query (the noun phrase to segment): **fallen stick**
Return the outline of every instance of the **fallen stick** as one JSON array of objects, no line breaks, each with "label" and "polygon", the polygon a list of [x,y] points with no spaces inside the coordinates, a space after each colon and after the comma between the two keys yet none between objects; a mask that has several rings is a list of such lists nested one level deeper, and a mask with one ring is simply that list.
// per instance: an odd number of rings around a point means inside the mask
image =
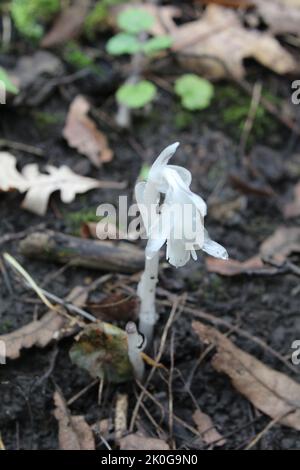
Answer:
[{"label": "fallen stick", "polygon": [[69,263],[73,266],[77,266],[106,271],[112,272],[129,273],[134,273],[143,269],[144,263],[144,256],[141,250],[124,242],[117,242],[117,244],[107,241],[97,241],[85,239],[68,235],[58,232],[49,230],[32,233],[20,242],[20,250],[22,254],[28,257],[56,262],[64,264]]}]

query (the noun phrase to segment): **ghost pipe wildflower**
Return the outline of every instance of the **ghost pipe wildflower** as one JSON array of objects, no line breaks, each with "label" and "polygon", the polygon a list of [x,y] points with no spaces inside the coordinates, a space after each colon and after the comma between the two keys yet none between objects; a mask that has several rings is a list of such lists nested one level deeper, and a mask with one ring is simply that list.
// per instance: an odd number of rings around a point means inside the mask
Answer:
[{"label": "ghost pipe wildflower", "polygon": [[141,301],[139,330],[146,336],[149,345],[152,339],[154,326],[157,320],[157,315],[155,305],[155,290],[158,278],[159,256],[159,249],[167,242],[166,257],[170,264],[176,267],[184,266],[191,258],[197,260],[196,250],[200,249],[217,258],[227,259],[228,255],[226,250],[220,245],[210,239],[208,234],[204,227],[204,220],[207,210],[206,204],[202,198],[191,191],[190,186],[192,178],[190,172],[182,167],[167,164],[180,143],[175,143],[163,150],[153,164],[149,172],[147,182],[139,182],[135,188],[136,198],[148,239],[145,254],[145,269],[138,287],[138,295]]}]

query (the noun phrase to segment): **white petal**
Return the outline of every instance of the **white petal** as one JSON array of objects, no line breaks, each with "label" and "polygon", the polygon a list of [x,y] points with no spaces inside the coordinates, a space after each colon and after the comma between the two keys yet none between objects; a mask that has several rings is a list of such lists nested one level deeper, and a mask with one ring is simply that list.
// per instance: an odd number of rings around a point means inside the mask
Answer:
[{"label": "white petal", "polygon": [[169,263],[177,268],[183,266],[189,261],[190,257],[190,252],[191,251],[187,250],[186,251],[185,242],[181,240],[174,240],[171,236],[171,238],[167,240],[167,252],[166,256]]},{"label": "white petal", "polygon": [[135,197],[138,205],[144,203],[144,195],[146,183],[144,182],[138,182],[135,187]]},{"label": "white petal", "polygon": [[150,170],[149,176],[152,171],[155,171],[163,166],[167,165],[167,164],[170,159],[174,154],[179,146],[179,141],[175,143],[170,145],[163,150],[159,155],[153,164]]},{"label": "white petal", "polygon": [[168,168],[171,169],[175,170],[181,178],[185,185],[189,187],[191,183],[192,179],[192,177],[191,172],[183,167],[175,165],[168,165]]},{"label": "white petal", "polygon": [[202,248],[202,250],[209,254],[211,256],[225,260],[228,259],[228,254],[226,250],[223,246],[212,240],[210,238],[206,230],[205,231],[205,239],[204,244]]}]

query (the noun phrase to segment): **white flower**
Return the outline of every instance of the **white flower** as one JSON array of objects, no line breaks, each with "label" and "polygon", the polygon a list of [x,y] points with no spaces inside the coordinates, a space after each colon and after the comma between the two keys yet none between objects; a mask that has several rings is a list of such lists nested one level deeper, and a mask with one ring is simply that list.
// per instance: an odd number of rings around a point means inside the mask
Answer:
[{"label": "white flower", "polygon": [[206,204],[202,198],[191,191],[190,186],[192,178],[190,172],[182,167],[167,164],[180,143],[176,143],[163,150],[150,169],[147,182],[137,183],[135,190],[136,197],[148,238],[146,250],[146,256],[149,260],[158,252],[165,242],[167,242],[167,249],[166,256],[171,265],[178,267],[185,265],[192,256],[196,261],[197,257],[196,250],[201,249],[212,256],[223,259],[228,259],[227,251],[220,245],[210,239],[208,234],[204,227],[204,220],[207,210]]}]

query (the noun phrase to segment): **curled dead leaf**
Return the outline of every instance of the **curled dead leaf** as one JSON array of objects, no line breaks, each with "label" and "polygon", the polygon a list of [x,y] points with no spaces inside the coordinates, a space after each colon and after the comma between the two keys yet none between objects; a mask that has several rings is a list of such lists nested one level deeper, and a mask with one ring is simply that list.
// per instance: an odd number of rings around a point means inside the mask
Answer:
[{"label": "curled dead leaf", "polygon": [[89,311],[97,318],[103,321],[111,322],[116,320],[129,321],[135,321],[138,315],[137,302],[137,297],[129,297],[121,293],[113,293],[109,295],[103,296],[97,301],[97,297],[95,294],[93,297],[87,304]]},{"label": "curled dead leaf", "polygon": [[204,74],[210,78],[218,79],[228,75],[228,70],[236,79],[241,79],[246,73],[242,62],[247,58],[253,58],[280,75],[297,71],[297,65],[291,54],[283,48],[277,40],[268,32],[246,29],[240,20],[238,14],[234,11],[221,6],[209,4],[200,19],[178,26],[172,34],[173,40],[172,51],[179,54],[180,61],[196,72]]},{"label": "curled dead leaf", "polygon": [[120,450],[155,450],[160,451],[165,450],[169,450],[169,445],[164,441],[160,439],[147,437],[143,436],[138,433],[133,433],[135,434],[130,434],[124,437],[120,441]]},{"label": "curled dead leaf", "polygon": [[201,436],[204,442],[209,445],[223,446],[227,442],[217,430],[214,425],[212,419],[208,415],[204,413],[199,409],[194,412],[192,417],[196,425],[198,430],[201,434]]},{"label": "curled dead leaf", "polygon": [[288,219],[288,218],[292,218],[299,217],[300,215],[300,182],[295,185],[294,190],[294,198],[292,202],[289,202],[284,205],[283,210],[284,217]]},{"label": "curled dead leaf", "polygon": [[72,416],[69,410],[68,410],[66,402],[60,391],[56,391],[53,398],[55,405],[54,415],[58,422],[59,428],[59,446],[61,450],[95,450],[95,445],[93,433],[90,427],[83,416]]},{"label": "curled dead leaf", "polygon": [[296,382],[284,374],[271,368],[236,346],[224,335],[214,328],[205,325],[195,320],[192,325],[194,330],[202,341],[207,344],[212,344],[216,347],[217,351],[212,360],[212,366],[219,372],[224,373],[229,376],[234,387],[242,394],[258,409],[265,414],[285,425],[300,431],[300,384]]},{"label": "curled dead leaf", "polygon": [[231,259],[227,260],[223,260],[215,258],[209,257],[206,258],[206,267],[208,271],[219,274],[225,276],[235,276],[243,274],[254,275],[268,274],[270,275],[275,274],[279,271],[276,267],[272,267],[264,264],[264,263],[259,256],[255,256],[243,262],[236,260]]},{"label": "curled dead leaf", "polygon": [[89,118],[88,113],[90,109],[90,103],[82,96],[78,95],[71,104],[68,114],[65,126],[63,130],[63,135],[67,141],[71,148],[76,148],[80,154],[81,153],[89,158],[92,163],[97,167],[100,167],[102,163],[111,161],[113,157],[113,153],[108,144],[107,138],[96,126],[94,122]]},{"label": "curled dead leaf", "polygon": [[280,272],[281,267],[284,267],[284,263],[292,253],[300,253],[300,227],[287,227],[283,226],[278,228],[275,232],[262,243],[260,247],[259,254],[245,261],[241,261],[230,259],[225,261],[210,257],[206,257],[206,264],[207,270],[224,276],[234,276],[242,274],[253,275],[274,275]]},{"label": "curled dead leaf", "polygon": [[[52,310],[47,313],[39,320],[35,320],[20,328],[5,335],[0,336],[0,341],[4,342],[6,346],[6,356],[10,359],[17,359],[20,355],[22,349],[27,349],[34,346],[42,348],[48,345],[51,341],[60,339],[64,336],[69,335],[74,329],[74,324],[64,316],[59,314],[55,311]],[[87,298],[87,294],[82,287],[78,287],[74,288],[66,299],[66,301],[71,302],[78,307],[83,307]]]},{"label": "curled dead leaf", "polygon": [[89,8],[90,4],[90,0],[76,0],[61,12],[54,23],[50,31],[46,34],[41,43],[41,46],[46,48],[49,47],[57,47],[55,46],[64,45],[68,41],[75,38],[80,34],[84,24],[85,18]]},{"label": "curled dead leaf", "polygon": [[269,237],[261,244],[260,251],[261,256],[265,259],[269,259],[275,261],[279,263],[285,261],[290,254],[295,253],[300,253],[300,227],[289,227],[281,226]]}]

